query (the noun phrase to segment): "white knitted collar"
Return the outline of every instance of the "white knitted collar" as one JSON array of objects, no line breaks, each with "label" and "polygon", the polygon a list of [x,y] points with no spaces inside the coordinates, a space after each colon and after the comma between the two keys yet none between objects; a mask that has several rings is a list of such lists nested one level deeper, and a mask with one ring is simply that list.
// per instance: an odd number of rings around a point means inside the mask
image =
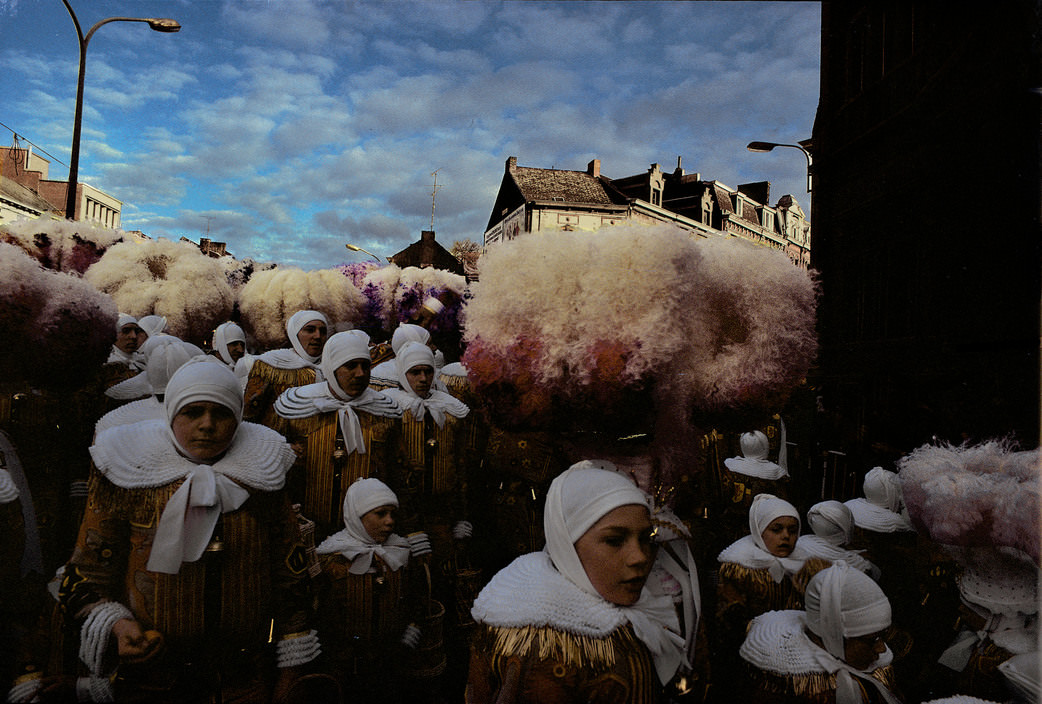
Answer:
[{"label": "white knitted collar", "polygon": [[[778,675],[833,674],[847,666],[811,641],[805,631],[804,610],[769,611],[755,618],[750,624],[746,638],[739,650],[742,659],[761,670]],[[893,661],[893,655],[888,646],[866,674],[886,665]]]},{"label": "white knitted collar", "polygon": [[856,569],[867,573],[871,568],[871,564],[866,558],[862,556],[861,551],[850,550],[836,545],[817,535],[807,535],[798,537],[797,548],[809,556],[827,560],[831,562],[844,561]]},{"label": "white knitted collar", "polygon": [[284,348],[267,351],[256,358],[270,366],[281,369],[300,369],[307,368],[314,369],[320,379],[322,376],[320,365],[303,358],[293,348]]},{"label": "white knitted collar", "polygon": [[445,414],[458,418],[463,418],[467,416],[470,410],[468,406],[444,391],[432,390],[427,399],[421,399],[416,393],[398,388],[383,390],[384,394],[393,399],[404,409],[408,409],[415,420],[422,420],[428,410],[440,428],[444,425]]},{"label": "white knitted collar", "polygon": [[106,430],[117,425],[125,425],[144,420],[162,420],[166,418],[164,405],[154,395],[147,398],[125,404],[103,415],[97,422],[95,426],[95,436]]},{"label": "white knitted collar", "polygon": [[10,503],[19,497],[19,491],[10,473],[5,469],[0,468],[0,504],[5,504]]},{"label": "white knitted collar", "polygon": [[565,578],[553,565],[547,553],[541,551],[520,556],[494,576],[490,582],[482,589],[474,603],[471,613],[477,622],[500,628],[542,627],[549,626],[575,635],[597,638],[605,638],[628,621],[623,610],[600,597],[586,592]]},{"label": "white knitted collar", "polygon": [[382,392],[367,387],[360,395],[348,401],[337,398],[330,390],[326,380],[298,387],[291,387],[281,394],[275,403],[275,410],[280,416],[290,419],[299,419],[348,407],[374,415],[386,417],[401,417],[402,410],[395,401]]},{"label": "white knitted collar", "polygon": [[[798,542],[792,553],[787,558],[779,558],[757,546],[751,535],[747,535],[724,549],[718,556],[718,561],[722,563],[734,563],[749,569],[770,569],[779,565],[784,569],[785,573],[793,574],[802,568],[803,564],[810,556],[800,547]],[[779,577],[774,581],[780,581]]]},{"label": "white knitted collar", "polygon": [[[160,487],[189,476],[198,465],[179,454],[175,448],[164,420],[146,420],[140,422],[112,427],[98,435],[90,453],[97,469],[114,484],[126,489]],[[245,422],[240,425],[232,443],[224,456],[212,465],[213,471],[226,476],[250,488],[272,492],[284,486],[286,473],[295,460],[295,453],[282,435],[264,426]]]},{"label": "white knitted collar", "polygon": [[778,464],[765,459],[751,459],[743,457],[734,457],[723,460],[726,468],[733,472],[757,478],[774,481],[789,476],[788,472]]},{"label": "white knitted collar", "polygon": [[898,513],[872,503],[864,498],[855,498],[844,503],[850,509],[855,525],[866,530],[883,533],[902,532],[913,532],[914,530],[908,518]]}]

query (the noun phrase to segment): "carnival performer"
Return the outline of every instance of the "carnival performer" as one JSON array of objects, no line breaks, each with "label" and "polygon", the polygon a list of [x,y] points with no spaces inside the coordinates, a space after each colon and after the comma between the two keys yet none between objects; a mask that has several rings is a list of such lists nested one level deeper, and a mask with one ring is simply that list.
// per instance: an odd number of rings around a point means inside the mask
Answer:
[{"label": "carnival performer", "polygon": [[684,641],[670,597],[654,595],[645,587],[655,559],[649,497],[623,474],[578,463],[556,477],[550,485],[544,513],[545,550],[521,556],[495,575],[476,600],[472,611],[478,627],[472,650],[466,697],[468,704],[495,702],[505,704],[547,702],[658,702],[664,685],[671,681],[684,659]]},{"label": "carnival performer", "polygon": [[[113,427],[99,434],[90,451],[95,464],[87,512],[61,586],[60,599],[67,619],[80,630],[79,656],[90,675],[76,682],[79,695],[93,701],[210,702],[215,695],[228,701],[285,701],[302,669],[321,652],[317,635],[311,628],[306,563],[294,513],[284,490],[286,473],[295,458],[291,447],[273,430],[242,421],[242,390],[233,372],[206,359],[186,363],[169,378],[164,399],[166,418]],[[109,659],[110,652],[118,652],[118,664]]]},{"label": "carnival performer", "polygon": [[147,337],[143,332],[135,317],[125,313],[120,313],[116,324],[116,338],[113,344],[112,349],[102,369],[101,378],[101,392],[114,385],[144,370],[144,357],[137,351]]},{"label": "carnival performer", "polygon": [[[920,541],[905,509],[898,474],[880,467],[875,467],[866,473],[863,483],[863,496],[844,502],[851,512],[855,528],[852,532],[852,543],[866,549],[865,557],[877,565],[880,571],[879,584],[891,601],[895,623],[907,629],[922,618],[921,602],[925,595],[921,593],[922,577],[932,563],[940,559],[935,553],[936,547]],[[903,656],[904,652],[898,652],[899,661]]]},{"label": "carnival performer", "polygon": [[841,560],[878,580],[881,571],[862,554],[866,551],[849,548],[853,526],[853,518],[849,508],[844,503],[834,500],[827,500],[815,504],[807,511],[807,523],[813,532],[798,538],[797,547],[811,556],[834,562]]},{"label": "carnival performer", "polygon": [[[170,376],[178,366],[189,358],[205,354],[202,349],[175,336],[163,333],[151,336],[138,348],[144,363],[144,373],[139,373],[106,389],[104,394],[110,404],[119,404],[123,405],[140,400],[146,400],[155,394],[158,387],[160,394]],[[157,355],[161,358],[153,368],[150,376],[148,369],[151,358]],[[117,405],[116,410],[122,406]]]},{"label": "carnival performer", "polygon": [[420,631],[413,618],[419,606],[410,571],[411,543],[394,531],[399,499],[386,484],[375,478],[357,479],[349,488],[343,501],[344,528],[326,538],[317,548],[323,572],[315,581],[320,621],[324,624],[323,644],[330,666],[351,701],[403,702],[403,679],[408,675],[405,665],[410,652],[419,643]]},{"label": "carnival performer", "polygon": [[710,636],[715,645],[714,651],[718,656],[713,665],[714,688],[729,681],[740,671],[738,652],[750,620],[767,611],[802,608],[804,588],[813,574],[828,566],[828,562],[808,555],[796,546],[801,528],[798,510],[789,502],[769,494],[759,494],[754,499],[749,511],[749,534],[727,547],[718,555],[719,569],[715,609],[714,632]]},{"label": "carnival performer", "polygon": [[432,388],[435,371],[432,349],[420,342],[408,342],[401,346],[395,358],[398,388],[384,391],[403,409],[401,441],[403,462],[389,479],[403,501],[400,510],[401,523],[405,532],[426,531],[431,539],[434,559],[444,575],[452,572],[453,541],[473,536],[473,525],[467,518],[466,436],[469,408],[455,397]]},{"label": "carnival performer", "polygon": [[387,478],[397,460],[402,411],[393,399],[369,387],[370,367],[369,336],[360,330],[349,330],[332,335],[326,344],[321,364],[322,381],[288,389],[279,396],[274,407],[279,421],[276,427],[292,442],[300,457],[290,479],[290,494],[294,501],[301,504],[305,516],[316,523],[316,536],[321,539],[338,530],[343,523],[343,501],[348,488],[359,478]]},{"label": "carnival performer", "polygon": [[395,359],[404,344],[411,342],[418,342],[429,346],[433,349],[430,331],[422,326],[410,323],[400,323],[391,336],[390,347],[393,356],[373,366],[371,377],[371,385],[379,390],[398,387],[398,374]]},{"label": "carnival performer", "polygon": [[[164,398],[166,387],[172,375],[201,350],[172,336],[164,336],[160,338],[150,338],[150,343],[146,347],[152,346],[148,353],[145,372],[109,389],[110,392],[134,383],[135,390],[128,392],[128,396],[139,399],[118,407],[102,416],[95,424],[95,437],[104,430],[119,425],[123,425],[143,420],[160,419],[165,416]],[[156,340],[165,340],[158,344]]]},{"label": "carnival performer", "polygon": [[217,358],[234,370],[237,364],[246,355],[246,338],[243,329],[236,323],[230,321],[221,324],[214,330],[211,345],[213,351]]},{"label": "carnival performer", "polygon": [[764,431],[754,430],[740,434],[740,456],[726,458],[720,475],[719,508],[714,524],[720,540],[716,546],[726,546],[745,535],[750,507],[754,496],[761,494],[770,494],[786,500],[790,499],[790,477],[786,468],[768,459],[769,441]]},{"label": "carnival performer", "polygon": [[323,380],[321,363],[323,351],[328,335],[328,320],[323,313],[313,310],[302,310],[293,314],[286,323],[286,330],[291,347],[269,351],[253,358],[252,364],[244,365],[236,370],[237,375],[246,377],[245,396],[245,419],[273,428],[277,422],[273,403],[286,389],[310,384]]},{"label": "carnival performer", "polygon": [[154,314],[150,314],[141,317],[138,321],[139,326],[145,337],[141,340],[141,345],[150,337],[166,334],[168,321],[166,317]]},{"label": "carnival performer", "polygon": [[902,701],[894,688],[893,656],[884,639],[891,622],[891,607],[886,595],[870,577],[843,562],[839,562],[815,574],[807,586],[805,610],[770,611],[755,618],[741,647],[741,655],[752,674],[749,691],[741,698],[771,704],[897,704]]}]

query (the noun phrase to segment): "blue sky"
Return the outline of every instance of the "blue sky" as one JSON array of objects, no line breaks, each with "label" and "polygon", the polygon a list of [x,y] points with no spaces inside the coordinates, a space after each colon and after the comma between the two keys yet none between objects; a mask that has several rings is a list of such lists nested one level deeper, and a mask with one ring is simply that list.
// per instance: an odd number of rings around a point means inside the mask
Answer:
[{"label": "blue sky", "polygon": [[[643,172],[654,162],[671,171],[681,156],[685,170],[729,185],[769,179],[772,203],[791,192],[809,213],[805,158],[793,148],[760,155],[744,149],[750,140],[790,143],[810,137],[819,89],[820,8],[817,2],[557,2],[273,0],[70,0],[85,34],[97,21],[114,16],[175,18],[183,27],[176,35],[152,32],[145,23],[114,22],[97,29],[88,48],[79,178],[123,201],[123,227],[170,239],[209,237],[226,243],[234,256],[315,269],[368,258],[343,248],[348,241],[384,257],[404,248],[430,227],[435,170],[438,184],[434,223],[438,241],[448,248],[457,239],[481,240],[509,156],[523,166],[580,170],[599,157],[604,175],[619,178]],[[66,179],[75,101],[78,52],[75,28],[61,0],[0,0],[0,145],[14,144],[14,132],[52,157],[50,178]]]}]

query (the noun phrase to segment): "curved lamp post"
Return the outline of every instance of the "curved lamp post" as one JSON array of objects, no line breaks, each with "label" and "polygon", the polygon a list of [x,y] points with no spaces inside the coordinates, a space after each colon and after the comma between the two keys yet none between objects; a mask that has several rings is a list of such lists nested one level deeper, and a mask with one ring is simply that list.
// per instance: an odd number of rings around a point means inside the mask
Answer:
[{"label": "curved lamp post", "polygon": [[68,0],[62,0],[74,23],[79,41],[79,65],[72,147],[71,149],[65,219],[75,219],[75,209],[77,200],[78,168],[86,59],[86,52],[89,41],[96,30],[105,24],[118,21],[145,22],[155,31],[167,33],[179,32],[181,25],[173,19],[161,18],[110,17],[98,22],[84,35],[77,18]]},{"label": "curved lamp post", "polygon": [[345,244],[346,248],[352,251],[365,253],[373,257],[378,262],[382,263],[381,258],[374,254],[356,245],[352,244]]},{"label": "curved lamp post", "polygon": [[811,153],[807,148],[800,144],[783,144],[770,142],[754,141],[747,144],[747,150],[762,153],[771,151],[776,147],[786,147],[798,149],[805,155],[807,162],[807,193],[812,192],[812,166],[813,162]]}]

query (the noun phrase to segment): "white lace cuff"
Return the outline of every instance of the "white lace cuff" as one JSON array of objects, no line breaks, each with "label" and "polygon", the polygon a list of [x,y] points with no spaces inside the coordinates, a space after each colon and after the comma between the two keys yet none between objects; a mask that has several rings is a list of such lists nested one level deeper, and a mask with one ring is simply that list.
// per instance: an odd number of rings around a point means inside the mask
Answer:
[{"label": "white lace cuff", "polygon": [[278,641],[276,646],[277,668],[283,668],[292,667],[308,663],[321,653],[321,649],[317,632],[313,629],[305,633],[295,634]]},{"label": "white lace cuff", "polygon": [[115,700],[110,680],[106,677],[91,676],[78,678],[76,684],[77,702],[114,702]]},{"label": "white lace cuff", "polygon": [[125,606],[117,602],[104,602],[94,607],[85,620],[81,628],[79,655],[80,659],[89,669],[92,675],[101,675],[102,661],[109,642],[112,626],[121,619],[134,619],[133,613]]},{"label": "white lace cuff", "polygon": [[41,701],[38,695],[42,685],[42,675],[36,674],[35,676],[23,678],[19,678],[9,691],[6,698],[6,702],[19,704]]}]

